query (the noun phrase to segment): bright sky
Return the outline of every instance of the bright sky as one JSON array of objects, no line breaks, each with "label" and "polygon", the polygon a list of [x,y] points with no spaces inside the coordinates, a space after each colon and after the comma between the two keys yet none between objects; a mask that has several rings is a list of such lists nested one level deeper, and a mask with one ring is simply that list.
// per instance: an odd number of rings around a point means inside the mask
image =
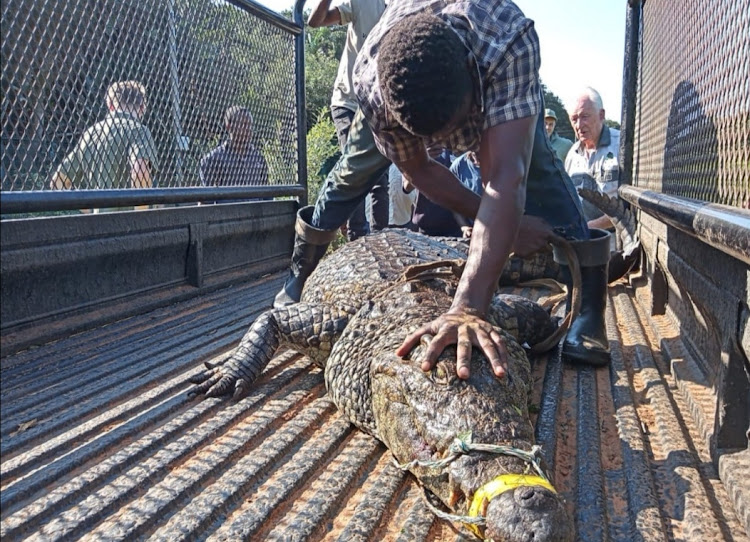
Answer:
[{"label": "bright sky", "polygon": [[[588,86],[595,88],[601,94],[607,118],[620,122],[622,77],[624,56],[624,40],[627,4],[627,0],[514,0],[527,16],[534,20],[541,44],[541,78],[548,89],[559,97],[568,110],[582,88]],[[256,0],[272,10],[279,11],[293,8],[294,0]],[[307,0],[306,5],[311,6],[315,0]]]}]

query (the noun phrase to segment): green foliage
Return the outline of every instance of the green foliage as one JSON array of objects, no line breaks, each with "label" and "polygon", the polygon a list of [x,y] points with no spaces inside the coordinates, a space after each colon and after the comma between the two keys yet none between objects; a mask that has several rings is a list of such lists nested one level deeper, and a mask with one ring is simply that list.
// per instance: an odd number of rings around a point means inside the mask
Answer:
[{"label": "green foliage", "polygon": [[305,62],[306,106],[307,126],[307,150],[308,196],[310,202],[315,202],[325,177],[340,153],[334,125],[330,116],[330,100],[341,56],[346,40],[346,27],[338,25],[328,27],[314,28],[306,27]]},{"label": "green foliage", "polygon": [[542,84],[545,105],[544,106],[545,108],[549,108],[554,110],[557,116],[557,121],[555,130],[559,136],[575,141],[575,132],[570,122],[568,113],[562,103],[559,97],[547,89],[546,85]]},{"label": "green foliage", "polygon": [[297,178],[296,161],[296,145],[293,134],[283,128],[281,121],[275,122],[275,135],[272,137],[264,138],[261,145],[261,151],[268,165],[269,181],[270,185],[279,184],[283,185],[290,184],[294,184]]},{"label": "green foliage", "polygon": [[318,115],[321,110],[329,108],[330,100],[334,81],[336,76],[338,63],[329,57],[322,51],[312,53],[306,53],[305,82],[307,127],[309,131],[317,120]]},{"label": "green foliage", "polygon": [[609,127],[612,128],[619,130],[621,129],[621,126],[619,122],[612,120],[609,119],[605,119],[604,124]]},{"label": "green foliage", "polygon": [[314,54],[321,53],[330,58],[335,59],[337,63],[343,52],[346,42],[347,26],[335,25],[316,28],[306,27],[306,51]]},{"label": "green foliage", "polygon": [[340,26],[332,26],[334,27],[306,28],[305,61],[305,76],[307,129],[310,130],[315,123],[321,110],[329,107],[331,95],[346,37],[346,27]]},{"label": "green foliage", "polygon": [[332,157],[339,153],[339,148],[337,142],[335,128],[327,109],[327,107],[319,111],[314,124],[307,134],[307,160],[308,182],[308,200],[312,203],[317,200],[318,194],[327,174],[326,167]]}]

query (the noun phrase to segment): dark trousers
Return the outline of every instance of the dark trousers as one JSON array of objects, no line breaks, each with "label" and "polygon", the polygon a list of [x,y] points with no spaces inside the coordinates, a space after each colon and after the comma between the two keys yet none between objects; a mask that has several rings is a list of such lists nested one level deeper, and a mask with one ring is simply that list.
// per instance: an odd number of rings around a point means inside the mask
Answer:
[{"label": "dark trousers", "polygon": [[[312,226],[331,231],[340,227],[362,201],[380,176],[387,172],[390,161],[381,154],[375,145],[373,135],[360,110],[352,118],[347,140],[341,157],[329,174],[319,194],[312,218]],[[589,231],[584,217],[580,200],[570,179],[552,148],[545,132],[543,114],[537,118],[535,136],[526,188],[526,213],[543,218],[561,235],[569,239],[589,240]]]},{"label": "dark trousers", "polygon": [[[378,177],[369,192],[371,196],[371,207],[372,223],[370,228],[366,215],[366,207],[364,198],[354,210],[347,221],[347,237],[352,240],[367,234],[371,230],[378,231],[388,226],[389,214],[389,200],[387,171]],[[343,153],[347,142],[355,112],[347,108],[332,106],[331,111],[340,147]]]}]

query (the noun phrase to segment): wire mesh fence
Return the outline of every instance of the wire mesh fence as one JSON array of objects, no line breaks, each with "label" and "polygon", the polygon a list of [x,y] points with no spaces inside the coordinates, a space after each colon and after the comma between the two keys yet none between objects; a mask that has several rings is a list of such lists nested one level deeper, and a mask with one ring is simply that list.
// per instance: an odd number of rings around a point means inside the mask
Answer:
[{"label": "wire mesh fence", "polygon": [[252,2],[213,0],[7,0],[2,3],[2,192],[66,189],[93,190],[103,189],[248,186],[299,184],[298,171],[298,129],[294,26],[254,14]]},{"label": "wire mesh fence", "polygon": [[641,52],[634,155],[634,185],[654,191],[742,208],[750,208],[750,0],[726,0],[715,8],[697,0],[685,0],[677,10],[673,2],[644,2],[641,32]]}]

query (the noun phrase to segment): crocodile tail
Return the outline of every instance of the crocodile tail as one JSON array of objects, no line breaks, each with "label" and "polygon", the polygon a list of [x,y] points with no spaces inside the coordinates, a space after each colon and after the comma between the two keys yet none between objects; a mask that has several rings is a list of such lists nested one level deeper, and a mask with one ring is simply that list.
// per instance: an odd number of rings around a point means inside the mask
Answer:
[{"label": "crocodile tail", "polygon": [[618,250],[621,250],[625,256],[629,256],[641,245],[638,237],[635,216],[631,209],[627,207],[625,202],[621,199],[593,190],[579,187],[578,192],[582,198],[595,206],[611,219],[615,227],[618,244]]}]

